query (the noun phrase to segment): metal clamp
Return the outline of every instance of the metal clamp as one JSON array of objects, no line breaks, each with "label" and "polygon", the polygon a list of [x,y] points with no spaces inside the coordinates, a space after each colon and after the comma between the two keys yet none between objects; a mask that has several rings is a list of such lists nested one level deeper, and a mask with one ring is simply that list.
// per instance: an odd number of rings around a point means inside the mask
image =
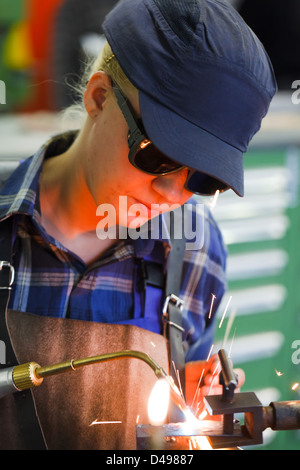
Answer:
[{"label": "metal clamp", "polygon": [[181,311],[183,307],[183,300],[181,299],[177,296],[173,294],[171,294],[166,297],[163,308],[163,321],[176,328],[183,332],[184,332],[184,328],[173,322],[168,319],[168,310],[169,302],[170,302],[174,303],[177,308],[178,306]]},{"label": "metal clamp", "polygon": [[6,290],[11,290],[11,285],[13,284],[15,275],[15,271],[13,266],[7,261],[0,261],[0,272],[3,268],[8,267],[10,270],[10,277],[9,286],[0,286],[0,290],[3,290],[8,289]]}]

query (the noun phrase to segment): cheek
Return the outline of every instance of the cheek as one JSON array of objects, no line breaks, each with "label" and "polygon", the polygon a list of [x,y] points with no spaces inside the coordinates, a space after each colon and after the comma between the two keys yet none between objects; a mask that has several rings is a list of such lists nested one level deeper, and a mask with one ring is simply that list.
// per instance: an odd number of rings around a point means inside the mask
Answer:
[{"label": "cheek", "polygon": [[131,196],[138,199],[143,199],[143,195],[151,190],[151,182],[152,178],[141,172],[131,165],[128,159],[128,149],[123,147],[120,152],[120,148],[115,152],[106,153],[103,155],[95,155],[91,156],[88,166],[88,174],[89,188],[93,198],[97,206],[101,204],[112,204],[114,207],[118,215],[120,211],[120,197],[127,197],[131,202]]},{"label": "cheek", "polygon": [[193,193],[185,189],[183,191],[182,199],[181,197],[180,205],[182,205],[188,201],[193,195]]},{"label": "cheek", "polygon": [[102,199],[105,194],[106,199],[111,192],[115,192],[117,188],[124,178],[124,170],[123,166],[126,161],[128,151],[126,144],[122,143],[117,137],[110,144],[108,142],[98,142],[94,140],[89,153],[87,156],[85,167],[85,173],[89,188],[97,202]]}]

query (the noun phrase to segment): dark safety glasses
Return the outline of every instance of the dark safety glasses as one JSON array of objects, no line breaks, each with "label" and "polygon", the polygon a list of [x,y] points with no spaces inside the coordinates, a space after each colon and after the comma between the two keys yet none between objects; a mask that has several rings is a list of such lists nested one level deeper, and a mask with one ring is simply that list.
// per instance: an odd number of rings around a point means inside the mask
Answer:
[{"label": "dark safety glasses", "polygon": [[224,191],[228,187],[221,182],[210,176],[193,169],[184,166],[176,162],[167,156],[158,149],[147,136],[141,119],[134,118],[134,111],[129,101],[124,95],[117,85],[113,82],[113,89],[119,106],[129,127],[128,136],[128,140],[129,152],[128,157],[131,164],[138,169],[149,175],[165,175],[170,174],[184,168],[188,168],[188,175],[184,186],[186,190],[196,194],[207,195],[213,195],[217,190]]}]

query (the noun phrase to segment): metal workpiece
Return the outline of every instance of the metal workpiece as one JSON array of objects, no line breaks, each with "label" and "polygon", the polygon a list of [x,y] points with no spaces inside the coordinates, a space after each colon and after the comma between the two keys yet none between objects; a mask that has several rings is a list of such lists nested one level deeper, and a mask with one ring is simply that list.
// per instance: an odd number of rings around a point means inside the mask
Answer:
[{"label": "metal workpiece", "polygon": [[[280,402],[274,402],[267,406],[263,406],[254,392],[250,392],[236,394],[232,403],[223,402],[223,395],[217,395],[205,397],[205,403],[210,416],[221,418],[217,421],[208,420],[200,421],[195,418],[194,422],[178,423],[169,423],[161,426],[137,425],[137,449],[142,450],[150,449],[153,445],[162,450],[182,450],[191,449],[191,443],[197,442],[195,449],[202,450],[205,437],[212,449],[238,449],[249,446],[263,444],[263,431],[268,428],[275,430],[287,430],[300,429],[300,401]],[[243,423],[234,417],[235,413],[244,413]],[[232,425],[228,427],[230,420]]]},{"label": "metal workpiece", "polygon": [[[273,430],[291,430],[300,429],[300,401],[271,402],[269,406],[263,406],[254,392],[234,393],[237,383],[230,361],[224,349],[218,352],[222,369],[220,376],[220,382],[223,387],[223,394],[204,397],[204,402],[208,413],[212,416],[218,416],[222,419],[223,427],[223,435],[210,437],[213,448],[221,448],[235,446],[245,446],[263,444],[263,431],[270,427]],[[240,425],[238,420],[235,419],[235,414],[244,414],[244,424]]]},{"label": "metal workpiece", "polygon": [[187,422],[181,423],[170,423],[159,426],[155,426],[150,424],[144,425],[137,425],[136,430],[137,446],[137,450],[151,450],[155,449],[160,450],[191,450],[191,443],[193,443],[193,449],[200,450],[203,448],[203,442],[207,446],[211,447],[207,440],[202,441],[209,436],[222,435],[222,423],[214,421],[198,421],[198,423],[194,423],[192,424]]},{"label": "metal workpiece", "polygon": [[[271,402],[269,406],[263,406],[258,399],[255,393],[251,392],[235,394],[234,401],[230,404],[222,402],[222,395],[218,395],[205,397],[206,408],[210,415],[215,416],[222,415],[223,425],[223,436],[214,436],[210,437],[213,448],[220,448],[234,446],[245,446],[263,444],[263,431],[269,428],[275,431],[287,431],[300,429],[300,401]],[[240,425],[233,415],[244,413],[244,424]],[[228,425],[229,420],[232,424],[230,429]]]},{"label": "metal workpiece", "polygon": [[[210,415],[222,417],[223,427],[223,432],[222,436],[216,436],[211,438],[212,445],[214,449],[235,446],[244,446],[262,444],[263,440],[262,432],[264,427],[263,412],[263,406],[254,392],[246,392],[244,393],[236,393],[232,402],[230,403],[223,402],[223,395],[215,395],[204,397],[206,408]],[[244,424],[240,424],[235,418],[236,413],[244,413]]]}]

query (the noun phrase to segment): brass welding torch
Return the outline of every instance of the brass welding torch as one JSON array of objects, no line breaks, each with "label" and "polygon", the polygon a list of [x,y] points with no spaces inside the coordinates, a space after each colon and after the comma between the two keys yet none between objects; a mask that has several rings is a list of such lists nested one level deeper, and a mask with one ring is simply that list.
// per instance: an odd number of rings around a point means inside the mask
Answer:
[{"label": "brass welding torch", "polygon": [[0,398],[8,394],[28,389],[34,388],[41,385],[45,377],[56,375],[70,371],[74,371],[81,367],[98,363],[126,358],[135,358],[141,360],[151,367],[157,378],[166,380],[170,387],[170,394],[173,401],[182,412],[185,412],[187,408],[185,402],[170,376],[167,373],[156,361],[147,354],[139,351],[129,350],[123,350],[117,352],[104,354],[82,359],[74,359],[48,366],[42,367],[35,362],[30,362],[0,370]]}]

